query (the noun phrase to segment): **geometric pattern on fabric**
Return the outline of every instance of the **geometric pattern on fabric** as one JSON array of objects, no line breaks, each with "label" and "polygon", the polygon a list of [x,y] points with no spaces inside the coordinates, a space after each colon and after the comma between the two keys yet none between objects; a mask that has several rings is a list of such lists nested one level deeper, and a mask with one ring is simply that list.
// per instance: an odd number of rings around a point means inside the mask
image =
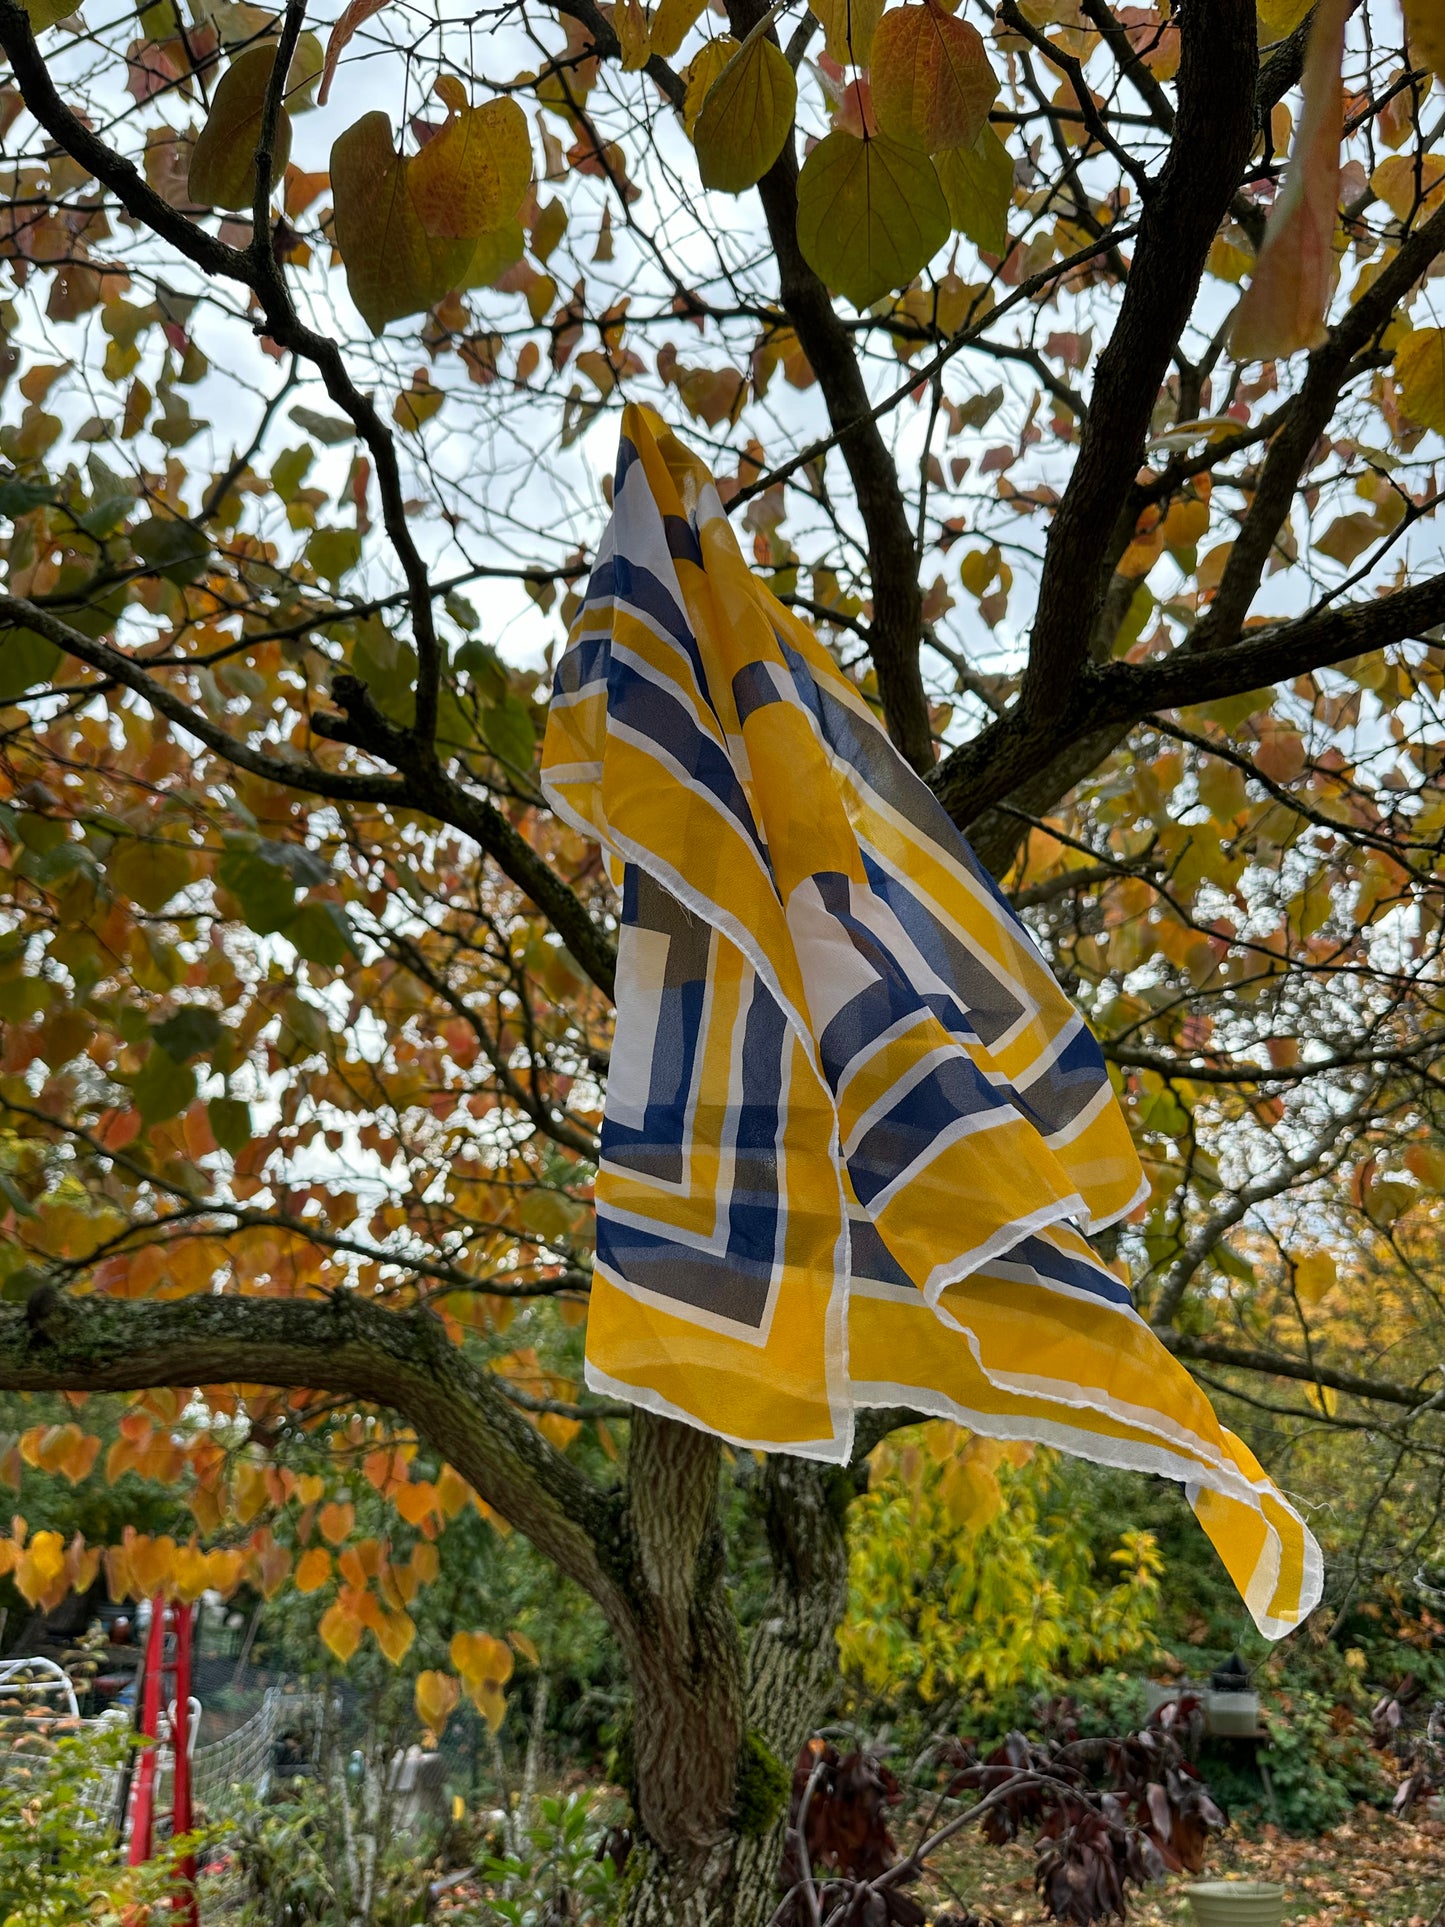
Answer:
[{"label": "geometric pattern on fabric", "polygon": [[543,788],[558,814],[603,845],[621,885],[615,1033],[596,1190],[597,1248],[587,1342],[589,1384],[750,1446],[846,1460],[858,1407],[888,1403],[953,1415],[984,1435],[1042,1440],[1088,1458],[1172,1477],[1182,1483],[1262,1630],[1276,1636],[1299,1622],[1320,1596],[1320,1555],[1303,1523],[1135,1311],[1127,1285],[1093,1252],[1086,1237],[1127,1215],[1148,1190],[1097,1044],[1005,898],[834,659],[747,567],[707,469],[647,410],[625,410],[610,524],[556,676],[543,755]]}]

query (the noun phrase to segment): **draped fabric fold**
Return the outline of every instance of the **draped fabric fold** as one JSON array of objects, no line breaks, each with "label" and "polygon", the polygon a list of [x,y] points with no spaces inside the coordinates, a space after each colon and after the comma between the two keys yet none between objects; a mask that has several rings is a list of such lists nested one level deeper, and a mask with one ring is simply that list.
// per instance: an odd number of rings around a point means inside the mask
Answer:
[{"label": "draped fabric fold", "polygon": [[1098,1048],[1025,930],[925,784],[901,761],[862,695],[745,563],[707,469],[647,410],[625,411],[610,526],[556,677],[543,757],[543,785],[556,812],[605,848],[621,891],[616,1024],[597,1185],[597,1249],[587,1339],[588,1384],[749,1446],[841,1461],[850,1456],[855,1409],[887,1404],[950,1417],[987,1436],[1043,1441],[1086,1458],[1180,1480],[1262,1632],[1277,1637],[1307,1615],[1321,1592],[1320,1555],[1304,1524],[1135,1311],[1127,1284],[1096,1255],[1085,1236],[1123,1218],[1148,1191]]}]

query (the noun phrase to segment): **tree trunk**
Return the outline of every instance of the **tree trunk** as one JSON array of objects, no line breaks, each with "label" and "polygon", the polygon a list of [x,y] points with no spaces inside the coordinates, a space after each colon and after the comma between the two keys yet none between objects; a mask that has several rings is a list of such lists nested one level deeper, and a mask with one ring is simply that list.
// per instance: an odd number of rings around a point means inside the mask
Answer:
[{"label": "tree trunk", "polygon": [[[688,1616],[710,1628],[724,1611],[733,1630],[731,1643],[713,1637],[692,1643],[700,1668],[691,1678],[634,1672],[638,1808],[643,1830],[626,1878],[621,1927],[766,1927],[781,1899],[778,1883],[793,1761],[826,1712],[837,1682],[836,1629],[846,1604],[846,1506],[857,1487],[851,1472],[773,1456],[763,1469],[762,1496],[773,1574],[767,1605],[748,1645],[745,1689],[739,1644],[720,1562],[708,1573],[698,1565]],[[682,1484],[702,1479],[701,1448],[652,1422],[640,1464],[635,1420],[631,1485],[646,1468],[666,1502],[632,1510],[640,1551],[646,1534],[659,1533],[659,1546],[678,1536],[669,1516]],[[724,1800],[707,1753],[694,1743],[707,1729],[697,1723],[735,1712],[737,1721],[726,1738],[711,1728],[710,1752],[728,1763],[730,1781]],[[673,1832],[669,1841],[657,1824],[664,1814]],[[704,1604],[704,1580],[716,1597]],[[715,1506],[716,1456],[711,1461]]]}]

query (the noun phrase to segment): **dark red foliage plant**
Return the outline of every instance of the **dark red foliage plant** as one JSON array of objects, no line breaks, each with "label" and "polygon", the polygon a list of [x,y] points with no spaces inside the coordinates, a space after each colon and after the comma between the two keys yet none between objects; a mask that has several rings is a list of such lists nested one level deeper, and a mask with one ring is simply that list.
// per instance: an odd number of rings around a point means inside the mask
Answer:
[{"label": "dark red foliage plant", "polygon": [[[917,1883],[933,1854],[955,1834],[974,1824],[994,1846],[1032,1835],[1039,1897],[1050,1918],[1077,1927],[1127,1918],[1129,1892],[1174,1871],[1200,1872],[1209,1839],[1228,1823],[1181,1743],[1191,1729],[1186,1709],[1170,1707],[1139,1732],[1121,1737],[1082,1739],[1068,1721],[1037,1742],[1016,1731],[984,1756],[963,1740],[948,1740],[932,1754],[943,1770],[941,1794],[912,1851],[900,1858],[889,1820],[905,1796],[895,1776],[876,1754],[860,1748],[846,1755],[821,1738],[809,1742],[795,1764],[787,1845],[779,1878],[784,1897],[772,1927],[922,1927],[927,1914],[908,1889]],[[978,1915],[947,1915],[967,1927],[989,1927]]]}]

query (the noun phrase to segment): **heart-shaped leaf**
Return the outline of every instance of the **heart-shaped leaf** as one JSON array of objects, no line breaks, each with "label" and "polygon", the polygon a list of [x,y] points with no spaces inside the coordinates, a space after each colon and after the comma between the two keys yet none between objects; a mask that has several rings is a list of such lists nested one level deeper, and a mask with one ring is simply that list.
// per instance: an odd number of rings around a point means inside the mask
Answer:
[{"label": "heart-shaped leaf", "polygon": [[907,285],[946,241],[950,228],[948,208],[934,165],[920,149],[882,135],[863,140],[841,130],[826,136],[806,159],[798,183],[798,238],[803,254],[817,273],[861,309],[893,290]]},{"label": "heart-shaped leaf", "polygon": [[971,146],[981,133],[999,89],[982,37],[971,25],[952,16],[933,0],[920,5],[908,4],[884,14],[874,36],[871,61],[872,103],[881,129],[899,140],[917,142],[930,152]]},{"label": "heart-shaped leaf", "polygon": [[793,70],[778,45],[761,33],[740,48],[710,88],[692,132],[702,181],[705,187],[737,195],[754,185],[774,164],[792,127],[798,89]]}]

